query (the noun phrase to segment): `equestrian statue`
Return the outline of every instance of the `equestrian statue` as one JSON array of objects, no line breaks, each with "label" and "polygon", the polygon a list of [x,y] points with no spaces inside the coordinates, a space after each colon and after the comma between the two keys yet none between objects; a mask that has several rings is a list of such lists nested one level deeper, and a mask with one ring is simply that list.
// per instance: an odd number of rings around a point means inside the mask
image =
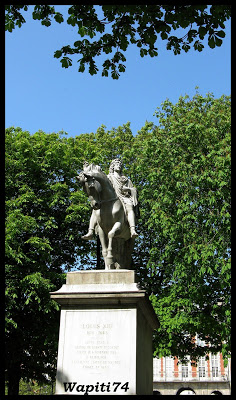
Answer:
[{"label": "equestrian statue", "polygon": [[134,246],[134,240],[138,235],[135,229],[136,220],[139,216],[139,208],[136,189],[133,185],[130,179],[122,175],[122,161],[117,158],[112,161],[110,165],[109,174],[107,175],[102,171],[101,167],[92,163],[85,162],[83,166],[83,171],[76,177],[83,187],[83,189],[88,196],[93,209],[90,220],[88,233],[81,237],[85,240],[92,240],[94,237],[94,233],[98,234],[102,247],[102,253],[105,264],[105,269],[129,269],[132,261],[131,256]]}]

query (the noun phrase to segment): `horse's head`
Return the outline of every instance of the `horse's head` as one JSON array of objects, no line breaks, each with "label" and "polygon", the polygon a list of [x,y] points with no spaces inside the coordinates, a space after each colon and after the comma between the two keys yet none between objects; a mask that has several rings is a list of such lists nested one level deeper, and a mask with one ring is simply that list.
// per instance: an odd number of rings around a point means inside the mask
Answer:
[{"label": "horse's head", "polygon": [[83,171],[75,178],[82,184],[84,192],[88,195],[91,205],[93,209],[97,210],[101,208],[101,203],[100,194],[102,190],[101,184],[99,182],[93,175],[92,173]]}]

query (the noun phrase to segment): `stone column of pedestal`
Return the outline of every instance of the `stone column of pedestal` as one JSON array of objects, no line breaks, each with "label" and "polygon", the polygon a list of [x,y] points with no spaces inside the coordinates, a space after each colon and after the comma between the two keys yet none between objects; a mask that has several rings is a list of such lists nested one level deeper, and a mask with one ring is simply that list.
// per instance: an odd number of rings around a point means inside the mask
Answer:
[{"label": "stone column of pedestal", "polygon": [[61,313],[58,352],[56,387],[56,394],[69,394],[82,395],[86,394],[99,395],[144,395],[153,393],[153,370],[152,337],[153,329],[158,328],[158,322],[150,302],[144,290],[139,290],[135,278],[134,270],[115,270],[109,271],[97,270],[95,271],[81,271],[68,273],[66,283],[56,292],[51,293],[51,298],[55,299],[61,306]]}]

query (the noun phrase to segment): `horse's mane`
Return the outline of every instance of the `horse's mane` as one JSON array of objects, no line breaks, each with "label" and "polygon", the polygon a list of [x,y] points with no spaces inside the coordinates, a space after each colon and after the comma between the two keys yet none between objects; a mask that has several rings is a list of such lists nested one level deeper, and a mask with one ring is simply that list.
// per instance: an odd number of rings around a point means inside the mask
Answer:
[{"label": "horse's mane", "polygon": [[104,173],[99,165],[96,165],[92,163],[90,164],[89,165],[85,167],[84,172],[87,173],[91,174],[95,173],[99,173],[106,179],[108,179],[106,174]]}]

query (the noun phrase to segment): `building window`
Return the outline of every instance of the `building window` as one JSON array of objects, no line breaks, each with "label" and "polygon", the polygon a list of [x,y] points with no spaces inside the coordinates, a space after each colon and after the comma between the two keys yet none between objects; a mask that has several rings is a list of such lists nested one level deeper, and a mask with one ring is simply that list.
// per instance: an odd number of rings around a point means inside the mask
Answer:
[{"label": "building window", "polygon": [[206,376],[205,371],[205,367],[199,367],[199,377],[205,377]]},{"label": "building window", "polygon": [[161,378],[161,359],[157,358],[154,358],[153,361],[153,377],[154,381],[160,380]]},{"label": "building window", "polygon": [[198,368],[199,378],[203,378],[206,377],[206,372],[205,361],[205,357],[200,357],[199,360],[198,364]]},{"label": "building window", "polygon": [[211,354],[211,365],[212,373],[212,377],[218,377],[219,375],[219,355],[217,354],[218,355]]},{"label": "building window", "polygon": [[174,358],[170,357],[166,356],[168,357],[165,357],[165,372],[166,380],[172,380],[174,376]]},{"label": "building window", "polygon": [[182,378],[188,378],[188,365],[182,365]]},{"label": "building window", "polygon": [[214,377],[218,377],[219,375],[218,367],[212,367],[212,376]]}]

